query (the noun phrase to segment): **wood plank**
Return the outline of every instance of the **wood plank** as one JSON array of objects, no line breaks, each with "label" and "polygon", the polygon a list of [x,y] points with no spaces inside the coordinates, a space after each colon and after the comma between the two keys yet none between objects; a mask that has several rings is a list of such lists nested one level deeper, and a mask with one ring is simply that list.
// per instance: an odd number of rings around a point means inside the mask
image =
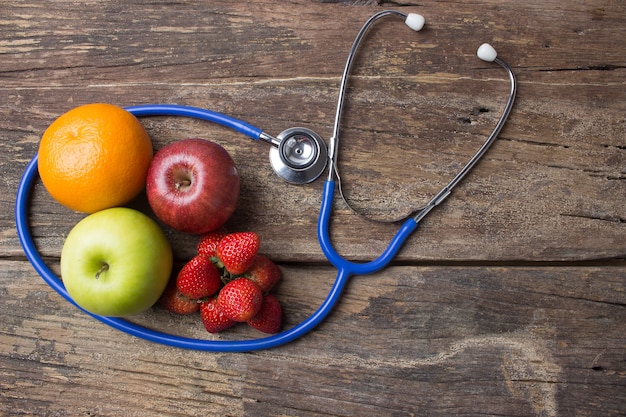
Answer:
[{"label": "wood plank", "polygon": [[[623,267],[394,267],[373,276],[352,279],[339,306],[320,327],[298,341],[269,351],[247,354],[230,354],[190,351],[161,346],[125,335],[88,317],[50,291],[25,261],[4,262],[0,275],[0,317],[0,354],[1,414],[59,414],[136,415],[294,415],[317,416],[364,415],[530,415],[541,416],[574,415],[618,415],[624,409],[626,376],[623,355],[626,342],[625,275]],[[334,274],[331,269],[282,266],[286,278],[278,289],[289,327],[310,314],[322,300]],[[200,338],[211,338],[197,318],[181,318],[156,309],[133,320],[162,330]],[[241,328],[219,337],[256,337],[256,332]]]},{"label": "wood plank", "polygon": [[[388,416],[409,415],[608,416],[626,413],[626,207],[626,50],[620,48],[626,35],[626,2],[501,1],[406,1],[401,5],[370,1],[309,2],[199,1],[186,2],[15,2],[0,7],[0,264],[0,415],[187,416],[191,415]],[[397,22],[376,26],[358,54],[342,125],[340,168],[349,202],[370,216],[390,219],[419,206],[449,180],[488,135],[506,99],[507,83],[503,70],[475,59],[477,45],[490,41],[513,68],[519,80],[518,99],[507,125],[492,149],[449,199],[425,220],[391,267],[373,276],[353,278],[336,310],[314,331],[294,343],[264,352],[232,354],[180,350],[140,340],[105,326],[65,302],[42,281],[25,258],[17,238],[12,211],[20,175],[36,149],[43,130],[60,114],[80,104],[103,101],[123,105],[164,102],[212,108],[251,122],[274,134],[293,126],[306,126],[330,138],[340,75],[354,35],[370,14],[387,6],[426,15],[427,27],[416,35]],[[243,180],[241,204],[228,227],[258,231],[263,252],[280,263],[285,277],[277,291],[285,310],[286,327],[301,322],[321,304],[336,275],[318,248],[316,225],[322,182],[298,188],[278,181],[267,161],[267,149],[221,127],[189,119],[143,118],[156,148],[185,137],[204,137],[224,145],[239,165]],[[353,260],[370,260],[384,249],[397,227],[362,220],[337,200],[331,232],[339,253]],[[65,235],[83,215],[70,212],[52,201],[38,181],[32,194],[31,225],[39,250],[55,271]],[[209,338],[196,317],[176,317],[156,308],[132,320],[164,331],[196,338]],[[196,238],[166,229],[179,263],[193,255]],[[252,330],[241,326],[219,337],[236,339],[259,336]],[[149,213],[144,195],[130,205]]]}]

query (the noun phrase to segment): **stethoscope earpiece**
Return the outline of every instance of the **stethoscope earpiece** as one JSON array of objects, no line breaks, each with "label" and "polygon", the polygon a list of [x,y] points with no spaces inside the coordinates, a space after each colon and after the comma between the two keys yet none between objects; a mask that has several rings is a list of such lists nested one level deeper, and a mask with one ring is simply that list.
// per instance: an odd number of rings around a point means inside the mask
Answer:
[{"label": "stethoscope earpiece", "polygon": [[477,53],[478,58],[486,62],[493,62],[497,57],[497,53],[495,49],[489,44],[488,43],[484,43],[478,48]]},{"label": "stethoscope earpiece", "polygon": [[405,20],[405,24],[410,28],[415,31],[420,31],[423,27],[425,23],[425,19],[422,15],[414,13],[409,13],[406,18]]}]

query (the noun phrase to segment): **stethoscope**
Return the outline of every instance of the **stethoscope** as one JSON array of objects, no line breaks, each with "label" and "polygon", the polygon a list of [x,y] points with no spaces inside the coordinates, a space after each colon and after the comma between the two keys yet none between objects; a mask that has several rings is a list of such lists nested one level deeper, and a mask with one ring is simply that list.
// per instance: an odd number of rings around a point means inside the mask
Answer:
[{"label": "stethoscope", "polygon": [[[271,143],[270,161],[276,173],[290,183],[303,184],[315,181],[328,168],[328,176],[324,184],[317,232],[320,245],[324,254],[337,269],[337,276],[324,302],[313,314],[299,324],[272,336],[248,340],[205,340],[176,336],[143,327],[123,319],[89,314],[109,326],[149,341],[182,348],[221,352],[238,352],[259,350],[276,347],[297,339],[310,331],[324,320],[339,300],[349,278],[354,275],[370,274],[381,270],[393,259],[409,236],[416,230],[419,223],[430,211],[445,200],[456,186],[488,150],[501,130],[512,108],[516,93],[516,78],[510,66],[497,57],[496,51],[488,44],[481,45],[477,52],[478,57],[484,61],[497,63],[507,71],[510,82],[510,91],[506,105],[495,127],[484,143],[464,167],[426,205],[410,215],[402,224],[386,249],[377,259],[364,263],[357,263],[346,260],[334,249],[329,233],[329,226],[337,180],[341,193],[341,182],[337,166],[337,151],[339,143],[339,131],[348,78],[357,49],[366,32],[375,21],[388,16],[397,16],[403,18],[408,26],[415,31],[421,30],[424,24],[424,18],[416,14],[408,14],[396,11],[382,11],[373,15],[361,28],[350,50],[341,81],[332,137],[328,147],[317,133],[305,128],[295,128],[289,129],[274,137],[247,123],[220,113],[198,108],[176,105],[142,105],[125,108],[136,116],[181,116],[210,121],[233,129],[253,139]],[[17,191],[15,213],[18,236],[27,257],[46,283],[67,300],[78,307],[68,294],[60,279],[45,263],[37,250],[29,229],[28,218],[28,203],[30,192],[38,175],[36,155],[26,167]]]}]

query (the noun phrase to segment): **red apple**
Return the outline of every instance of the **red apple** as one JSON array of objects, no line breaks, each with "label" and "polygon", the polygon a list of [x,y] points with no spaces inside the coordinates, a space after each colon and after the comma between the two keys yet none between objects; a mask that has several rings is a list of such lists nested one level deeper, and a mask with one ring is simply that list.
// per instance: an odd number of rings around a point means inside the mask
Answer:
[{"label": "red apple", "polygon": [[179,141],[166,145],[155,154],[148,171],[146,189],[148,201],[156,216],[167,225],[177,230],[195,234],[205,233],[217,229],[225,223],[233,213],[238,202],[240,187],[240,177],[233,160],[226,150],[218,144],[202,139],[193,138]]}]

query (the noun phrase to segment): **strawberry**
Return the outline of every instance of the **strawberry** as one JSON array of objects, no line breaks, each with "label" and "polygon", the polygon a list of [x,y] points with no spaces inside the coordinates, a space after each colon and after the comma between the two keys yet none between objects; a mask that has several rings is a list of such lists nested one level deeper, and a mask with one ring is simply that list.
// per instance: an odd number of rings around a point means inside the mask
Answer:
[{"label": "strawberry", "polygon": [[209,257],[204,255],[197,255],[185,264],[177,276],[176,285],[182,294],[193,299],[197,299],[210,296],[216,293],[219,289],[221,285],[220,273]]},{"label": "strawberry", "polygon": [[159,300],[159,304],[164,308],[174,313],[184,315],[192,314],[199,310],[200,306],[198,302],[187,297],[180,293],[176,285],[174,280],[172,280],[163,293]]},{"label": "strawberry", "polygon": [[200,304],[200,312],[202,321],[206,329],[210,333],[217,333],[227,329],[236,324],[236,322],[225,316],[217,303],[217,298],[213,298]]},{"label": "strawberry", "polygon": [[264,297],[260,311],[251,319],[247,321],[250,326],[264,333],[273,334],[278,332],[282,324],[282,309],[277,297],[273,294],[269,294]]},{"label": "strawberry", "polygon": [[269,292],[281,278],[281,272],[278,266],[267,257],[258,254],[255,258],[251,266],[246,273],[245,276],[257,284],[261,289],[263,293]]},{"label": "strawberry", "polygon": [[216,249],[219,242],[227,233],[222,229],[218,229],[218,230],[207,233],[201,236],[199,242],[197,246],[197,253],[202,255],[206,255],[210,257],[216,256]]},{"label": "strawberry", "polygon": [[260,245],[260,240],[257,234],[253,232],[240,232],[229,234],[223,237],[217,246],[216,253],[219,260],[230,274],[235,275],[243,274],[251,265],[256,255]]},{"label": "strawberry", "polygon": [[261,307],[263,299],[262,291],[257,284],[246,278],[237,278],[224,286],[218,294],[217,301],[219,308],[223,311],[224,315],[237,322],[245,322],[255,316]]}]

